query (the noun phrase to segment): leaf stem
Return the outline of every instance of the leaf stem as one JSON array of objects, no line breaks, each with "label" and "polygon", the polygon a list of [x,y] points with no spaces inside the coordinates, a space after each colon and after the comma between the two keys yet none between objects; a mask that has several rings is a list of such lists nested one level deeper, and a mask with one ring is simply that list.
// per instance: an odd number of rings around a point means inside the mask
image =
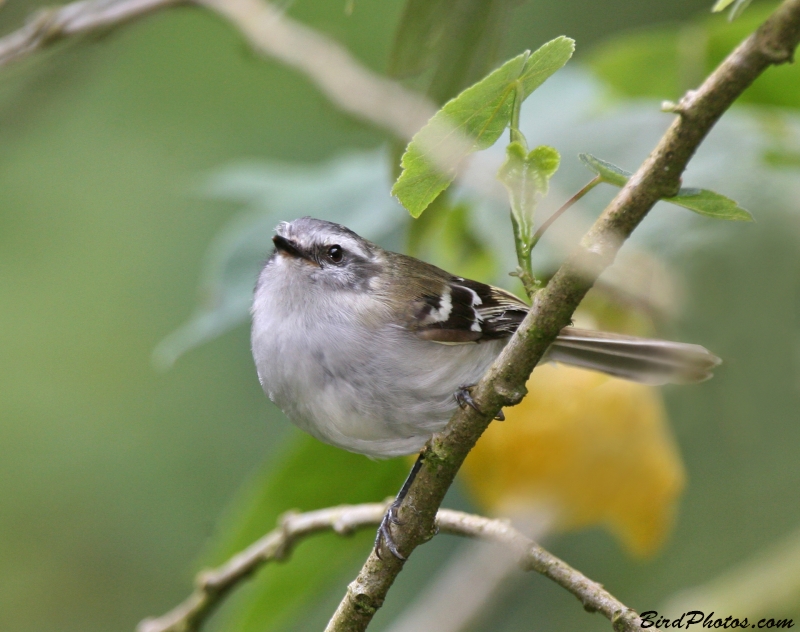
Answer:
[{"label": "leaf stem", "polygon": [[513,231],[518,264],[516,271],[510,274],[519,278],[529,298],[532,298],[533,293],[537,290],[540,284],[533,273],[531,256],[532,250],[532,245],[525,238],[521,230],[513,211],[510,213]]},{"label": "leaf stem", "polygon": [[510,134],[510,142],[519,142],[524,147],[527,153],[527,143],[525,138],[519,128],[521,106],[525,97],[522,82],[518,80],[513,83],[515,92],[509,128]]},{"label": "leaf stem", "polygon": [[518,264],[516,271],[510,274],[518,277],[523,285],[529,298],[532,298],[533,293],[539,288],[540,283],[533,273],[532,260],[532,251],[545,232],[559,217],[596,186],[604,181],[601,175],[597,175],[569,199],[542,224],[529,241],[523,233],[513,211],[511,217]]},{"label": "leaf stem", "polygon": [[599,174],[589,182],[569,199],[543,223],[535,233],[532,239],[531,250],[534,248],[545,232],[560,216],[596,186],[604,181]]}]

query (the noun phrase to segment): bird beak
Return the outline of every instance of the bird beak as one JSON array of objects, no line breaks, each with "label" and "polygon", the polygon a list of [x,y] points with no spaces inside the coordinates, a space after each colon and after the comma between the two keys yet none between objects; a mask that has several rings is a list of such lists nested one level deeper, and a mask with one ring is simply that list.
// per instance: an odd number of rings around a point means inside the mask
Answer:
[{"label": "bird beak", "polygon": [[275,245],[277,251],[288,256],[305,260],[309,262],[316,263],[308,255],[298,248],[294,242],[279,235],[275,235],[273,238],[273,242]]}]

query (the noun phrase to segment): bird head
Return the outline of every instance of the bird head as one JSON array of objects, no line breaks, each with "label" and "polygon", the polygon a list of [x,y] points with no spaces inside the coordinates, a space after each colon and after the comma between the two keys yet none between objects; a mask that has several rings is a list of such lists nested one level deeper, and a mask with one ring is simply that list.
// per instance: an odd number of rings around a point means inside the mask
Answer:
[{"label": "bird head", "polygon": [[270,260],[272,265],[279,266],[283,273],[291,278],[293,282],[318,284],[329,289],[354,290],[363,289],[380,270],[381,249],[345,227],[335,223],[308,217],[304,217],[290,222],[282,222],[276,227],[273,239],[275,251]]}]

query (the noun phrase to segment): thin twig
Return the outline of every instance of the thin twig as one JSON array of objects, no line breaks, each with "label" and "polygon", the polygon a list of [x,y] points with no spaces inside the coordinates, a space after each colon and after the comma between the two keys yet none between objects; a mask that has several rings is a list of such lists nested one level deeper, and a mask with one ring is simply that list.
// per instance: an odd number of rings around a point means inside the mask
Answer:
[{"label": "thin twig", "polygon": [[435,105],[425,97],[369,69],[357,60],[338,42],[292,19],[275,6],[262,0],[197,0],[198,4],[206,6],[225,18],[243,34],[255,49],[272,57],[299,71],[312,81],[333,103],[346,112],[377,125],[391,132],[399,138],[409,140],[428,120],[436,111]]},{"label": "thin twig", "polygon": [[[401,523],[394,531],[395,543],[407,558],[416,547],[434,535],[436,513],[466,456],[500,409],[518,403],[525,394],[525,384],[531,372],[563,327],[567,326],[576,308],[601,272],[611,264],[622,244],[660,198],[674,195],[679,189],[681,175],[691,157],[716,122],[742,92],[769,66],[790,61],[800,38],[800,0],[786,0],[763,25],[731,53],[698,90],[688,93],[678,105],[679,115],[650,155],[607,207],[574,252],[547,285],[535,295],[531,311],[487,373],[471,391],[481,413],[471,407],[458,410],[443,431],[434,435],[425,447],[425,462],[399,511]],[[328,624],[327,632],[360,632],[366,629],[405,562],[388,555],[382,561],[372,552]],[[634,630],[639,628],[624,610],[615,620],[615,629]],[[564,582],[563,570],[556,565],[549,569],[549,576]]]},{"label": "thin twig", "polygon": [[139,624],[136,632],[189,632],[197,630],[214,609],[236,585],[266,563],[285,559],[300,540],[315,533],[333,531],[341,535],[347,535],[365,526],[378,525],[388,505],[384,502],[351,506],[341,506],[299,514],[289,512],[280,518],[276,529],[266,535],[216,569],[200,573],[197,578],[195,591],[187,600],[165,615],[156,619],[146,619]]},{"label": "thin twig", "polygon": [[58,7],[44,9],[35,14],[24,27],[0,39],[0,67],[22,58],[60,39],[108,29],[161,9],[182,5],[201,5],[215,12],[239,30],[254,48],[302,72],[340,109],[390,131],[399,138],[409,140],[436,111],[435,105],[425,97],[370,70],[351,55],[341,44],[287,16],[284,11],[263,0],[81,0]]},{"label": "thin twig", "polygon": [[58,7],[42,9],[33,16],[24,27],[0,39],[0,67],[15,61],[64,37],[76,36],[113,27],[157,10],[181,4],[186,4],[188,0],[82,0]]},{"label": "thin twig", "polygon": [[602,613],[618,630],[639,630],[642,622],[637,613],[620,602],[598,583],[591,580],[525,536],[505,521],[448,510],[438,510],[436,524],[442,532],[491,540],[507,546],[517,553],[521,567],[525,570],[533,570],[551,579],[577,597],[587,611]]},{"label": "thin twig", "polygon": [[[264,0],[81,0],[58,8],[42,10],[24,27],[0,40],[0,66],[19,59],[60,39],[97,30],[105,30],[155,10],[183,4],[203,6],[223,17],[247,39],[256,51],[269,56],[301,72],[338,108],[362,120],[384,129],[406,142],[436,113],[436,105],[426,97],[369,69],[350,54],[343,45],[324,34],[308,27],[286,15],[285,11]],[[443,122],[424,142],[427,155],[441,171],[460,174],[464,167],[461,159],[469,153],[473,143],[458,129]],[[464,181],[465,185],[486,195],[504,197],[494,180],[486,182],[472,178]]]},{"label": "thin twig", "polygon": [[[198,629],[229,592],[265,564],[285,559],[299,542],[308,536],[322,532],[333,531],[341,535],[348,535],[359,529],[379,524],[389,503],[371,503],[362,505],[342,506],[299,514],[290,512],[280,519],[278,527],[216,569],[202,572],[197,579],[195,592],[184,602],[162,617],[141,621],[136,632],[194,632]],[[632,620],[637,617],[636,613],[624,606],[603,588],[539,546],[505,521],[443,509],[437,514],[436,525],[444,533],[494,541],[511,549],[523,569],[536,571],[554,580],[577,597],[586,608],[600,612],[612,621],[622,613]]]},{"label": "thin twig", "polygon": [[534,234],[530,248],[533,249],[549,227],[565,212],[596,186],[602,182],[602,178],[598,175],[589,182],[571,197],[540,226]]},{"label": "thin twig", "polygon": [[[475,627],[509,590],[519,576],[520,561],[513,551],[492,542],[474,538],[459,547],[426,583],[415,599],[399,614],[385,630],[389,632],[462,632]],[[534,542],[538,542],[552,532],[557,512],[541,507],[514,507],[511,517],[502,517]]]},{"label": "thin twig", "polygon": [[[272,4],[263,0],[194,0],[199,4],[210,8],[225,18],[242,33],[256,50],[270,56],[303,73],[332,103],[345,112],[387,130],[400,139],[408,141],[432,118],[438,108],[429,99],[369,69],[355,58],[339,42],[292,19]],[[466,136],[462,130],[446,122],[437,122],[435,130],[417,140],[426,155],[440,171],[460,176],[465,166],[463,158],[471,152],[474,141]],[[498,182],[462,178],[462,184],[490,198],[500,193]]]}]

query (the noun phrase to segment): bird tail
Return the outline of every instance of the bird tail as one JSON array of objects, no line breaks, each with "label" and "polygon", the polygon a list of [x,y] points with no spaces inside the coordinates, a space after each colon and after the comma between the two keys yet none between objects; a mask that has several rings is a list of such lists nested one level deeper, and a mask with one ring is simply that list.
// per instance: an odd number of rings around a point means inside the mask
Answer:
[{"label": "bird tail", "polygon": [[618,334],[579,329],[568,327],[563,330],[545,355],[545,361],[555,361],[579,367],[598,371],[628,380],[653,385],[660,385],[668,383],[684,384],[704,381],[712,377],[712,370],[722,362],[719,358],[700,345],[640,338]]}]

